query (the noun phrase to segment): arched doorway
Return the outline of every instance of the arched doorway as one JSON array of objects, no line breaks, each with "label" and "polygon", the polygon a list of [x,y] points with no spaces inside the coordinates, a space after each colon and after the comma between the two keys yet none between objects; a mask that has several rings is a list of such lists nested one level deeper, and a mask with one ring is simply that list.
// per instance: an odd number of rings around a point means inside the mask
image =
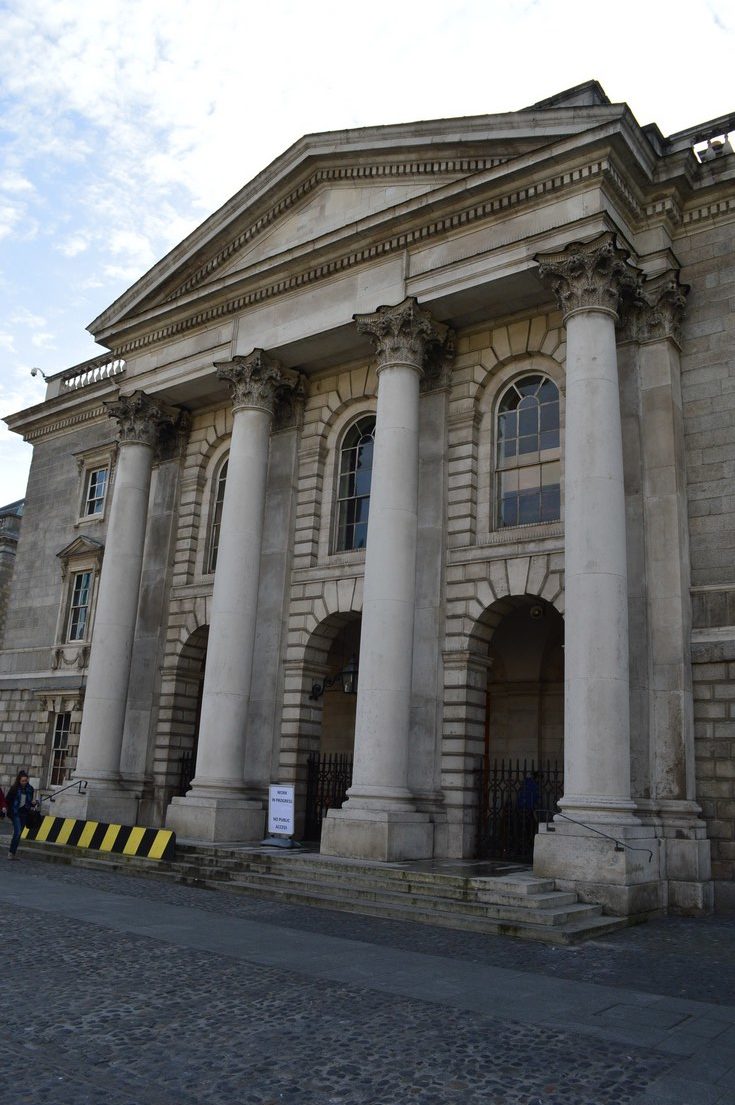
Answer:
[{"label": "arched doorway", "polygon": [[356,613],[331,616],[319,627],[323,650],[309,698],[313,711],[319,711],[318,745],[312,737],[311,748],[307,750],[307,779],[304,826],[304,840],[320,840],[322,822],[329,808],[341,807],[351,782],[352,774],[361,620],[360,615]]},{"label": "arched doorway", "polygon": [[209,626],[201,626],[191,634],[181,650],[176,675],[172,740],[169,763],[171,773],[176,774],[172,796],[182,796],[186,794],[194,777],[202,702],[202,696],[209,630]]},{"label": "arched doorway", "polygon": [[549,602],[527,595],[504,599],[504,612],[495,627],[488,648],[489,666],[486,701],[484,750],[480,804],[480,854],[488,858],[532,863],[534,839],[539,819],[552,813],[563,790],[564,673],[564,624],[562,616]]}]

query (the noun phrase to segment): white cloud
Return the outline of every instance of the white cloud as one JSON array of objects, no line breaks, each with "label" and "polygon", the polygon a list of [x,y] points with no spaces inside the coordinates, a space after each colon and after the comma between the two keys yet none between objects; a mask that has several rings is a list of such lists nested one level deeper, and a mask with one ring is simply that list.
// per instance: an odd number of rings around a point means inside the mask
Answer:
[{"label": "white cloud", "polygon": [[40,349],[53,349],[56,347],[54,335],[51,332],[46,331],[42,332],[36,333],[31,337],[31,343],[33,347]]},{"label": "white cloud", "polygon": [[35,188],[32,182],[24,176],[9,169],[0,174],[0,190],[14,194],[34,192]]},{"label": "white cloud", "polygon": [[45,317],[32,312],[26,308],[19,308],[12,313],[9,320],[12,324],[26,328],[41,329],[45,329],[47,324]]},{"label": "white cloud", "polygon": [[15,352],[15,340],[13,335],[5,332],[0,332],[0,348],[4,349],[9,352]]},{"label": "white cloud", "polygon": [[65,256],[72,258],[85,251],[89,248],[89,242],[87,238],[81,234],[77,234],[66,240],[57,244],[56,249]]}]

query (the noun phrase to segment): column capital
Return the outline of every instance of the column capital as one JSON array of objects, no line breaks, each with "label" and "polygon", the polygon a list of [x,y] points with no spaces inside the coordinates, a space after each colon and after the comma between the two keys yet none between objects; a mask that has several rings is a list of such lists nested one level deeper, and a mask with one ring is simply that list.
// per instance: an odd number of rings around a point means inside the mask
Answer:
[{"label": "column capital", "polygon": [[225,362],[215,362],[218,379],[227,381],[230,386],[234,411],[245,408],[263,410],[273,417],[284,391],[292,390],[296,388],[300,378],[297,372],[285,369],[262,349],[256,348],[247,356],[235,356],[232,360]]},{"label": "column capital", "polygon": [[621,297],[635,294],[640,277],[639,270],[630,264],[628,251],[618,246],[614,233],[606,232],[589,242],[573,242],[557,253],[536,254],[540,279],[552,289],[566,320],[573,312],[581,310],[603,310],[617,317]]},{"label": "column capital", "polygon": [[678,270],[670,269],[648,280],[640,287],[638,294],[625,303],[621,314],[620,341],[636,341],[640,343],[667,340],[680,344],[683,316],[690,287],[680,282]]},{"label": "column capital", "polygon": [[396,306],[379,306],[375,312],[353,315],[358,332],[366,334],[374,340],[378,361],[378,372],[388,364],[399,363],[415,365],[421,373],[428,367],[427,361],[441,361],[446,353],[451,355],[453,333],[448,326],[435,321],[429,311],[419,306],[415,297],[408,297]]},{"label": "column capital", "polygon": [[132,443],[143,444],[153,449],[160,445],[162,440],[175,432],[183,413],[180,409],[172,407],[164,402],[150,397],[142,391],[136,391],[129,395],[120,395],[115,399],[104,404],[109,416],[118,422],[119,441],[121,445]]}]

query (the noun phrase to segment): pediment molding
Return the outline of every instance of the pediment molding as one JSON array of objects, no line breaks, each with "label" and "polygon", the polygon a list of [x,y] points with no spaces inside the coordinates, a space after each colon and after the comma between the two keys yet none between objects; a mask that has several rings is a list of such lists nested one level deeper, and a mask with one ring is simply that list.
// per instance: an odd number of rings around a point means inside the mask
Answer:
[{"label": "pediment molding", "polygon": [[296,205],[324,184],[389,180],[405,182],[414,179],[464,176],[506,164],[509,157],[488,157],[454,158],[397,161],[385,164],[370,164],[324,167],[318,169],[274,204],[165,297],[164,302],[168,303],[197,288],[201,283],[226,264]]},{"label": "pediment molding", "polygon": [[80,535],[74,539],[56,554],[64,566],[68,565],[71,561],[81,559],[93,559],[97,564],[101,561],[104,551],[103,543],[85,535]]},{"label": "pediment molding", "polygon": [[[603,156],[508,191],[496,191],[495,195],[431,219],[415,219],[412,225],[376,241],[374,236],[363,245],[337,255],[325,256],[324,260],[302,269],[268,277],[267,272],[247,273],[226,288],[219,287],[214,294],[227,297],[196,308],[196,301],[190,304],[191,313],[124,341],[118,338],[114,352],[122,357],[234,314],[347,271],[359,265],[383,259],[393,254],[482,220],[492,220],[516,208],[546,200],[551,195],[586,183],[597,178],[613,189],[629,210],[634,221],[643,218],[643,209],[611,157]],[[206,294],[206,285],[200,292]]]}]

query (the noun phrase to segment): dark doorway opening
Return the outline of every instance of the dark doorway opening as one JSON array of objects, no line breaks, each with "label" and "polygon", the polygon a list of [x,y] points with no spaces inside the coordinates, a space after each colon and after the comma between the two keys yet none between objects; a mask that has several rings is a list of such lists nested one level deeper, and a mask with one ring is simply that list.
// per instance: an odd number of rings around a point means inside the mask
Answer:
[{"label": "dark doorway opening", "polygon": [[557,763],[548,761],[539,767],[534,761],[495,760],[482,773],[481,793],[479,797],[480,815],[478,855],[482,858],[504,860],[532,864],[534,840],[540,820],[546,820],[558,811],[558,802],[563,793],[563,771]]},{"label": "dark doorway opening", "polygon": [[304,839],[310,841],[316,841],[320,839],[322,823],[330,808],[340,808],[346,799],[347,791],[351,784],[352,778],[353,756],[346,753],[322,753],[314,751],[307,756],[307,786]]}]

